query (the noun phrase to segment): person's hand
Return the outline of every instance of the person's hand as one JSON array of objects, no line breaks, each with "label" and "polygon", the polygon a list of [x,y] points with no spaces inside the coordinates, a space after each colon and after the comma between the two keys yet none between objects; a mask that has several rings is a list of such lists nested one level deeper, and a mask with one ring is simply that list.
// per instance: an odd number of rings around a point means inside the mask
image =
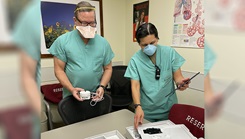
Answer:
[{"label": "person's hand", "polygon": [[81,99],[80,96],[80,92],[85,90],[81,88],[74,88],[71,93],[72,93],[73,96],[79,101],[83,101],[82,97]]},{"label": "person's hand", "polygon": [[177,84],[178,90],[182,91],[189,87],[190,81],[189,80],[191,79],[188,78],[183,79],[181,82],[177,82]]},{"label": "person's hand", "polygon": [[99,100],[103,97],[104,93],[104,89],[101,87],[100,87],[96,90],[96,94],[93,98],[93,100]]},{"label": "person's hand", "polygon": [[221,111],[224,101],[224,97],[222,93],[218,93],[220,94],[214,94],[210,96],[205,96],[205,110],[206,110],[205,114],[208,120],[209,119],[213,119],[218,116]]},{"label": "person's hand", "polygon": [[137,129],[139,125],[143,124],[144,114],[143,110],[142,110],[141,106],[139,106],[135,109],[134,124],[135,129]]}]

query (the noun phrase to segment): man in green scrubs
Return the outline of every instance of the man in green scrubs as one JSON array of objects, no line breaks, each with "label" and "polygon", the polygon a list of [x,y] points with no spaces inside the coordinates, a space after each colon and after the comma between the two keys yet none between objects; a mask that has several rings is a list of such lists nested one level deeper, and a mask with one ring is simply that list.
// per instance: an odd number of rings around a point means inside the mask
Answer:
[{"label": "man in green scrubs", "polygon": [[[128,67],[124,76],[131,79],[132,91],[132,95],[135,106],[135,116],[134,125],[136,129],[140,123],[141,124],[144,118],[152,122],[169,119],[168,118],[169,111],[173,104],[177,103],[177,98],[174,88],[175,90],[174,82],[179,86],[185,81],[189,78],[184,79],[182,75],[180,67],[185,61],[183,57],[182,57],[173,49],[171,47],[158,45],[158,33],[156,28],[153,24],[149,23],[145,23],[139,27],[136,33],[136,39],[142,49],[136,52],[129,62]],[[188,84],[184,85],[178,90],[185,90],[188,86]],[[169,95],[167,94],[172,93]]]},{"label": "man in green scrubs", "polygon": [[96,22],[95,7],[88,2],[84,1],[78,3],[74,12],[74,16],[73,18],[76,26],[76,30],[69,32],[58,37],[52,45],[49,51],[54,57],[54,68],[56,77],[63,86],[63,98],[64,98],[72,94],[77,100],[82,101],[79,95],[79,91],[86,90],[97,93],[97,97],[100,98],[103,96],[105,87],[108,83],[111,77],[112,71],[112,65],[111,61],[114,56],[114,54],[109,44],[106,39],[96,34]]}]

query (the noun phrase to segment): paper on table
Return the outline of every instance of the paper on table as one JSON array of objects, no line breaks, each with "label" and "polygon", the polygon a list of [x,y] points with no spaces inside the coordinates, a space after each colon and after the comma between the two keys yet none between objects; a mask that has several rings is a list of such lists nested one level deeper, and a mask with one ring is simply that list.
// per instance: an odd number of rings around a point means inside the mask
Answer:
[{"label": "paper on table", "polygon": [[[137,130],[135,130],[133,126],[129,126],[131,127],[126,127],[127,133],[128,133],[127,136],[128,134],[127,138],[134,139],[141,139],[140,135]],[[163,120],[165,121],[161,121],[152,123],[147,123],[140,126],[138,127],[145,127],[155,125],[164,125],[168,126],[170,125],[174,125],[174,123],[169,120]]]}]

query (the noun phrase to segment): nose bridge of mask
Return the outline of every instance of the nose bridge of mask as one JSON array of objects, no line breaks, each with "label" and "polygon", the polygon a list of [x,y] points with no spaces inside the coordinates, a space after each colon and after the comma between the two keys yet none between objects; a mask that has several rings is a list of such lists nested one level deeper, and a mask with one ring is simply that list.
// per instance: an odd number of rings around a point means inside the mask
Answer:
[{"label": "nose bridge of mask", "polygon": [[156,46],[153,46],[155,45],[149,44],[144,48],[147,49],[151,49]]},{"label": "nose bridge of mask", "polygon": [[82,35],[86,38],[94,38],[96,30],[97,29],[90,26],[78,26],[76,27]]},{"label": "nose bridge of mask", "polygon": [[89,32],[90,30],[91,32],[91,26],[89,25],[87,27]]},{"label": "nose bridge of mask", "polygon": [[143,50],[143,51],[146,55],[151,56],[155,53],[156,49],[156,46],[151,44],[148,44]]}]

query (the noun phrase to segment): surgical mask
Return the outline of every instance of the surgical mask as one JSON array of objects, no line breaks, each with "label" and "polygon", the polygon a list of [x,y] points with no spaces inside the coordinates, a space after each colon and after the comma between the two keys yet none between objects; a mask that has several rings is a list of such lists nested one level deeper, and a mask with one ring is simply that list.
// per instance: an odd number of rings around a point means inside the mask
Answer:
[{"label": "surgical mask", "polygon": [[156,52],[157,47],[154,45],[148,44],[150,45],[148,45],[145,47],[144,47],[143,51],[146,55],[151,56]]},{"label": "surgical mask", "polygon": [[83,36],[85,38],[94,38],[95,36],[95,32],[96,34],[97,28],[96,27],[86,26],[76,26],[76,27]]}]

